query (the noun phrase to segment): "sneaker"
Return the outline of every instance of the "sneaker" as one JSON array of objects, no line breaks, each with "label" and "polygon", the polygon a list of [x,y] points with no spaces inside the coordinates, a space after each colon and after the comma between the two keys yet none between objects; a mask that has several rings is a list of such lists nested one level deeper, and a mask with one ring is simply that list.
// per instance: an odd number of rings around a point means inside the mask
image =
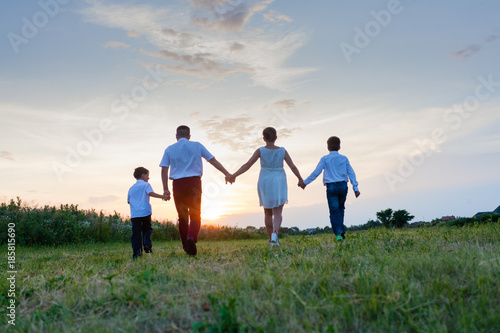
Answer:
[{"label": "sneaker", "polygon": [[341,233],[342,239],[345,239],[346,238],[345,233]]},{"label": "sneaker", "polygon": [[336,239],[338,242],[342,242],[343,240],[342,236],[341,235],[337,235],[336,238]]},{"label": "sneaker", "polygon": [[152,248],[150,247],[145,246],[144,248],[144,252],[147,253],[152,253]]},{"label": "sneaker", "polygon": [[193,256],[197,254],[197,249],[195,240],[191,237],[188,237],[187,242],[187,254]]},{"label": "sneaker", "polygon": [[271,238],[270,245],[271,247],[275,246],[279,246],[279,242],[278,240],[277,233],[272,233]]}]

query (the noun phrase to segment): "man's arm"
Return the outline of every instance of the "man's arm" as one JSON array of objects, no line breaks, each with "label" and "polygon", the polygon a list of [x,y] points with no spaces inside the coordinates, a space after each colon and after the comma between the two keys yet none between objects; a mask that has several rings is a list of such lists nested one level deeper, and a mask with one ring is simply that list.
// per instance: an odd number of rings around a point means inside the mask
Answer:
[{"label": "man's arm", "polygon": [[230,174],[223,166],[220,162],[217,161],[215,157],[211,158],[213,159],[208,160],[209,163],[213,165],[216,169],[223,173],[225,176],[229,176]]},{"label": "man's arm", "polygon": [[165,200],[169,200],[170,198],[170,192],[168,186],[168,179],[169,167],[161,167],[161,175],[163,187],[164,192],[163,193],[164,197],[165,195],[167,199]]}]

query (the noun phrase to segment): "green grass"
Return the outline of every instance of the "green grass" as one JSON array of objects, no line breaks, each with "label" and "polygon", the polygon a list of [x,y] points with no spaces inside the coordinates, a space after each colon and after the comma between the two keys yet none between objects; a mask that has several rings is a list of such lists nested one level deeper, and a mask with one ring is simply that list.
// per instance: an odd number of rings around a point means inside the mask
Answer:
[{"label": "green grass", "polygon": [[454,228],[429,228],[397,230],[376,229],[348,234],[347,240],[339,245],[331,235],[286,237],[280,241],[282,247],[270,249],[267,242],[262,240],[214,241],[198,243],[198,255],[194,258],[186,256],[181,249],[180,242],[154,242],[154,253],[132,262],[130,244],[80,245],[52,248],[17,248],[18,274],[18,302],[16,327],[6,326],[6,267],[2,266],[1,278],[2,300],[0,329],[7,327],[10,331],[41,332],[252,332],[498,332],[500,325],[500,223],[491,223],[472,227]]}]

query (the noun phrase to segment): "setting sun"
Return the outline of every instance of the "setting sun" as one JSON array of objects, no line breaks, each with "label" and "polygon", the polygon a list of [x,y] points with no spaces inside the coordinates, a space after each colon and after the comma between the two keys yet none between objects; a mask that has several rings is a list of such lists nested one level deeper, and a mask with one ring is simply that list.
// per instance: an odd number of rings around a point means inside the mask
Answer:
[{"label": "setting sun", "polygon": [[203,207],[201,215],[203,220],[207,220],[212,221],[216,220],[223,216],[228,214],[228,210],[224,205],[220,204],[210,203],[212,204]]}]

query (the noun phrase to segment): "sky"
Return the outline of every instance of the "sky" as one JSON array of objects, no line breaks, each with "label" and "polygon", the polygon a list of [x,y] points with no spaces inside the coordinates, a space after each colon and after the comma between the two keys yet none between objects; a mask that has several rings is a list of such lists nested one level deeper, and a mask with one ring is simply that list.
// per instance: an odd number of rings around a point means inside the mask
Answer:
[{"label": "sky", "polygon": [[[74,204],[81,208],[130,216],[126,200],[128,188],[134,183],[133,170],[140,165],[150,170],[150,183],[157,194],[162,192],[159,164],[165,148],[175,142],[175,130],[180,124],[191,127],[191,140],[201,142],[230,172],[235,172],[263,144],[262,130],[270,125],[278,129],[277,145],[285,147],[304,179],[312,172],[322,156],[327,154],[326,141],[333,134],[342,140],[340,153],[347,156],[356,173],[361,195],[356,199],[350,183],[344,223],[348,226],[364,224],[383,209],[405,209],[418,221],[427,221],[449,215],[467,217],[481,211],[491,211],[500,205],[500,43],[500,2],[495,0],[475,1],[374,0],[360,1],[236,0],[110,1],[43,0],[0,2],[0,174],[0,200],[5,202],[17,197],[34,206]],[[258,163],[228,186],[221,173],[204,161],[202,223],[236,227],[263,226],[264,215],[257,196]],[[288,201],[283,211],[283,226],[303,229],[330,226],[322,175],[303,191],[287,166]],[[174,202],[151,198],[154,219],[176,221]]]}]

